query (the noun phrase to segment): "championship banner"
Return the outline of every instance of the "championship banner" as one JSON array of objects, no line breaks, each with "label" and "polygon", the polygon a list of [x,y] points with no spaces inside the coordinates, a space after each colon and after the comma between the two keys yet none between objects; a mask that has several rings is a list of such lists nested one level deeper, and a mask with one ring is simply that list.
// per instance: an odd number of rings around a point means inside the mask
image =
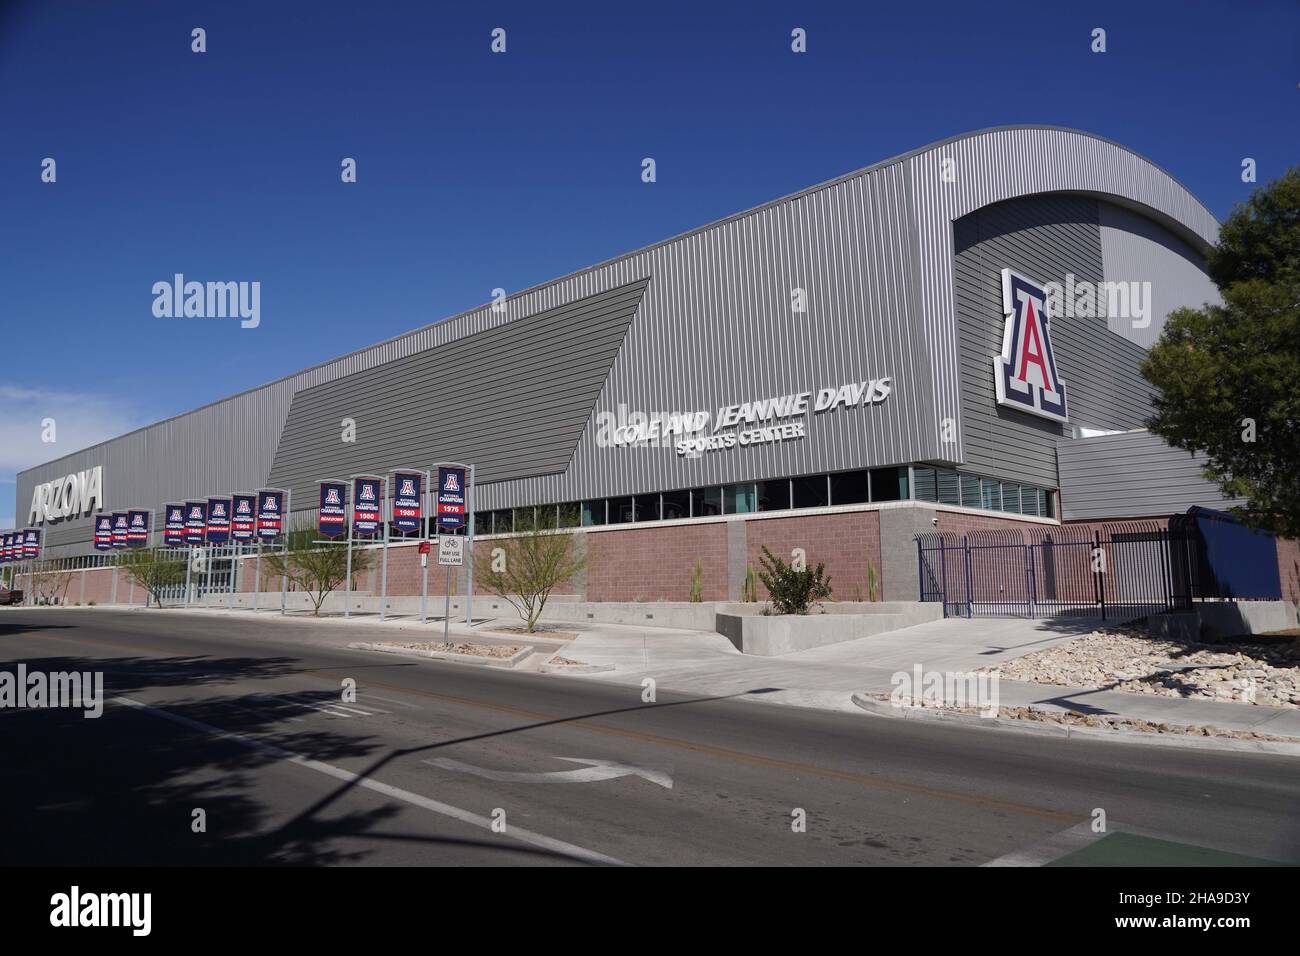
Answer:
[{"label": "championship banner", "polygon": [[382,479],[371,477],[354,478],[353,487],[353,528],[355,536],[370,537],[379,533],[382,519],[381,497]]},{"label": "championship banner", "polygon": [[461,468],[440,466],[438,470],[437,511],[437,524],[442,530],[454,531],[466,527],[465,469]]},{"label": "championship banner", "polygon": [[283,530],[283,492],[273,489],[257,491],[256,516],[256,532],[259,539],[266,542],[274,541],[279,538]]},{"label": "championship banner", "polygon": [[334,539],[346,531],[346,510],[344,502],[344,496],[346,492],[346,483],[333,481],[320,481],[318,527],[321,536]]},{"label": "championship banner", "polygon": [[185,505],[178,503],[169,503],[164,506],[165,517],[163,535],[164,545],[170,547],[179,547],[185,544],[185,524],[184,513]]},{"label": "championship banner", "polygon": [[41,533],[39,529],[26,529],[23,533],[23,539],[22,556],[29,559],[38,558],[40,554],[41,546]]},{"label": "championship banner", "polygon": [[9,563],[13,560],[12,556],[13,546],[13,533],[3,533],[0,537],[0,563]]},{"label": "championship banner", "polygon": [[99,551],[109,551],[112,546],[112,515],[102,514],[95,517],[94,534],[94,548]]},{"label": "championship banner", "polygon": [[187,545],[203,545],[206,528],[206,502],[189,501],[185,503],[185,533],[184,540]]},{"label": "championship banner", "polygon": [[231,499],[226,497],[209,497],[207,501],[206,540],[211,544],[226,544],[230,538],[231,523],[230,519],[231,507]]},{"label": "championship banner", "polygon": [[129,516],[127,512],[112,512],[112,524],[110,540],[112,549],[125,549],[128,545]]},{"label": "championship banner", "polygon": [[394,476],[394,489],[392,505],[393,523],[396,530],[404,535],[421,530],[422,520],[422,488],[423,474],[414,472],[396,472]]},{"label": "championship banner", "polygon": [[231,538],[237,543],[252,542],[255,532],[255,509],[256,496],[251,494],[237,494],[232,496]]},{"label": "championship banner", "polygon": [[144,510],[133,509],[128,511],[129,519],[128,523],[127,540],[128,547],[135,548],[146,548],[149,540],[151,512]]}]

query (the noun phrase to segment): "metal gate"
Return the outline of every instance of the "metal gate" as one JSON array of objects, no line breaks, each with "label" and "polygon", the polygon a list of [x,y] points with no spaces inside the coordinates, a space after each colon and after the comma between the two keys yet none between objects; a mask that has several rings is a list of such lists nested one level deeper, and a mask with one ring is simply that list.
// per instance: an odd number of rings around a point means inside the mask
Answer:
[{"label": "metal gate", "polygon": [[1124,620],[1191,606],[1191,593],[1188,587],[1193,550],[1187,546],[1192,533],[1185,529],[1173,530],[1154,522],[1125,524],[1122,528],[1054,528],[1042,532],[1005,529],[973,531],[967,534],[929,533],[917,537],[921,601],[942,601],[945,616],[1084,617]]}]

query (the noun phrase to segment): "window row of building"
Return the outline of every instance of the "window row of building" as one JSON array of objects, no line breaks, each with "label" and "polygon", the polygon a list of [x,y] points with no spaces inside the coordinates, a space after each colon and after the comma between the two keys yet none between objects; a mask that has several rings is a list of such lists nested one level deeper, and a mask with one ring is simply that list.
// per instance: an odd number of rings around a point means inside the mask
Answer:
[{"label": "window row of building", "polygon": [[977,476],[929,466],[907,466],[831,473],[700,488],[595,499],[571,503],[477,512],[475,516],[475,533],[479,535],[510,533],[535,523],[544,527],[600,526],[880,502],[908,499],[1042,517],[1052,517],[1052,493],[1045,488]]}]

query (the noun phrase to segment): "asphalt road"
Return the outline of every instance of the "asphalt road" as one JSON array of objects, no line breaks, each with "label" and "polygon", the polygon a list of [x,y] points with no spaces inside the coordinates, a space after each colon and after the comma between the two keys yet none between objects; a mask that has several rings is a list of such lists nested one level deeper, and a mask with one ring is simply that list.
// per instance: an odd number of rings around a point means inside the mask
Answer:
[{"label": "asphalt road", "polygon": [[[977,865],[1042,844],[1104,810],[1111,825],[1135,828],[1170,842],[1271,860],[1300,863],[1300,765],[1295,758],[1058,739],[768,705],[745,699],[697,699],[660,689],[654,703],[643,703],[637,688],[311,645],[300,628],[275,619],[80,610],[0,609],[0,671],[103,671],[107,702],[102,718],[86,720],[80,710],[0,709],[0,864],[292,864]],[[356,681],[355,701],[340,696],[346,679]],[[793,831],[797,810],[806,816],[806,832]],[[196,810],[201,810],[207,830],[195,833]]]}]

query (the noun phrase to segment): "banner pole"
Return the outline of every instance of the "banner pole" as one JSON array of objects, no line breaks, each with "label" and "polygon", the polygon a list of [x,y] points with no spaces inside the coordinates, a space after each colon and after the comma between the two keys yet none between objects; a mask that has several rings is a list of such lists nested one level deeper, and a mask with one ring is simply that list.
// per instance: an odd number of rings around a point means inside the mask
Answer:
[{"label": "banner pole", "polygon": [[[389,523],[387,519],[391,514],[391,491],[389,483],[390,476],[385,475],[385,500],[380,510],[383,521],[383,544],[381,588],[380,620],[384,621],[386,616],[389,534]],[[385,508],[390,513],[385,515]]]},{"label": "banner pole", "polygon": [[471,463],[468,467],[469,486],[467,494],[468,529],[466,547],[466,625],[472,627],[473,570],[473,550],[475,531],[475,495],[476,491],[475,476],[475,466]]},{"label": "banner pole", "polygon": [[287,615],[287,583],[289,522],[291,515],[291,490],[285,489],[284,494],[281,531],[283,554],[283,563],[281,581],[281,616]]},{"label": "banner pole", "polygon": [[452,566],[448,564],[447,571],[445,592],[444,635],[444,644],[449,643],[450,600],[452,585],[451,575],[452,571]]},{"label": "banner pole", "polygon": [[256,613],[258,610],[258,603],[261,580],[260,570],[262,554],[262,541],[260,535],[260,529],[257,529],[255,521],[255,530],[258,534],[257,543],[257,548],[255,562],[255,580],[254,585],[252,610]]},{"label": "banner pole", "polygon": [[353,531],[351,515],[347,515],[347,549],[346,570],[344,604],[345,608],[344,618],[350,618],[350,597],[352,566],[352,553]]},{"label": "banner pole", "polygon": [[[424,476],[423,498],[421,511],[422,515],[422,541],[427,544],[430,539],[429,531],[431,518],[430,513],[430,502],[436,500],[430,489],[431,472],[425,471]],[[425,624],[427,620],[428,564],[428,554],[421,551],[422,581],[420,612],[420,624]]]},{"label": "banner pole", "polygon": [[[114,553],[112,589],[111,604],[117,605],[119,565],[119,560],[120,554]],[[30,581],[30,564],[29,566],[29,583]]]},{"label": "banner pole", "polygon": [[190,604],[191,588],[191,576],[193,561],[194,550],[192,546],[187,548],[185,557],[186,567],[185,594],[185,606],[188,608]]},{"label": "banner pole", "polygon": [[[233,597],[235,589],[236,577],[238,566],[239,544],[236,540],[234,543],[234,552],[231,559],[229,581],[229,587],[227,593],[227,607],[228,611],[233,610]],[[231,532],[233,538],[233,521]]]}]

